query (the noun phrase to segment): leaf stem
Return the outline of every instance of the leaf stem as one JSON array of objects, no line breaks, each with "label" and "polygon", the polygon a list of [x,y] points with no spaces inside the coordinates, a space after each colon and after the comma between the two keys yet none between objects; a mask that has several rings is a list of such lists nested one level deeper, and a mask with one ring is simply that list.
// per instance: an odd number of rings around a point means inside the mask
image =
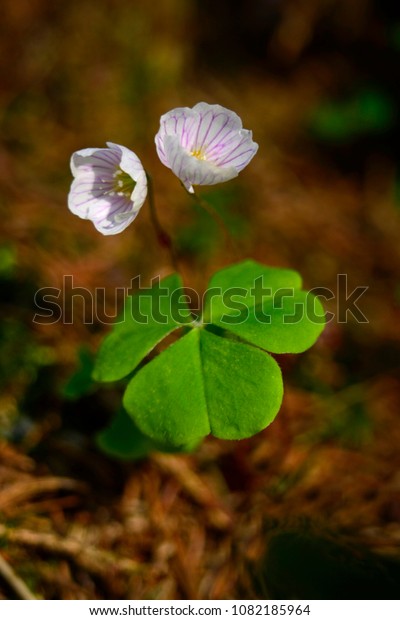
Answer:
[{"label": "leaf stem", "polygon": [[175,271],[179,273],[179,269],[176,251],[171,237],[162,225],[159,219],[155,205],[153,184],[151,176],[146,172],[148,187],[148,200],[149,204],[151,221],[156,234],[158,243],[162,248],[166,248],[169,252],[171,263]]}]

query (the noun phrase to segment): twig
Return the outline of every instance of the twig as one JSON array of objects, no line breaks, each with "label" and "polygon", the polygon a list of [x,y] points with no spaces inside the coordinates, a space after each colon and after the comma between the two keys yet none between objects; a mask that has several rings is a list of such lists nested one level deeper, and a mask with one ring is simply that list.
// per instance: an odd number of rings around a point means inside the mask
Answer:
[{"label": "twig", "polygon": [[15,449],[4,441],[0,441],[0,462],[7,468],[11,467],[19,471],[24,472],[28,472],[32,471],[35,467],[34,461],[29,457],[16,451]]},{"label": "twig", "polygon": [[69,558],[84,569],[93,574],[103,577],[111,571],[118,571],[130,574],[134,572],[138,572],[142,569],[140,563],[134,561],[128,558],[121,558],[107,551],[90,547],[83,541],[79,541],[73,538],[62,538],[52,533],[42,532],[36,532],[24,529],[12,529],[0,524],[0,537],[4,537],[8,542],[23,546],[37,548],[58,555]]},{"label": "twig", "polygon": [[30,590],[22,579],[16,574],[12,568],[4,558],[0,554],[0,575],[4,580],[12,589],[16,593],[20,599],[25,600],[36,600],[36,598]]},{"label": "twig", "polygon": [[161,469],[174,476],[178,481],[186,492],[199,504],[206,508],[210,521],[214,527],[224,530],[230,528],[233,519],[225,507],[221,506],[219,499],[211,488],[191,469],[183,458],[172,455],[157,453],[153,453],[152,459]]},{"label": "twig", "polygon": [[27,481],[20,481],[8,486],[0,492],[0,510],[4,511],[12,507],[18,506],[36,495],[47,493],[63,491],[74,491],[79,493],[83,493],[87,492],[87,485],[72,479],[57,477],[41,477],[33,478]]}]

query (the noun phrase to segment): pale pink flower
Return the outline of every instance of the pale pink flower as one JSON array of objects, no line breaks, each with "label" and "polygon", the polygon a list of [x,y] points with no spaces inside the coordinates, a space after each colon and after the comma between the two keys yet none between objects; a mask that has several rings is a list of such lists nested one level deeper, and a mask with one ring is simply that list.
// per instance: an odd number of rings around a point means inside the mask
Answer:
[{"label": "pale pink flower", "polygon": [[236,113],[219,105],[211,105],[203,102],[197,104],[192,108],[175,108],[160,118],[160,128],[155,138],[157,152],[162,163],[173,171],[189,192],[194,193],[193,185],[212,185],[232,179],[247,165],[258,150],[258,145],[252,139],[252,132],[243,128],[241,119]]},{"label": "pale pink flower", "polygon": [[131,151],[125,147],[107,141],[107,148],[87,148],[73,153],[71,160],[71,170],[74,177],[68,197],[68,208],[76,215],[82,218],[91,220],[98,231],[105,235],[113,235],[122,232],[136,217],[147,196],[147,177],[139,158]]}]

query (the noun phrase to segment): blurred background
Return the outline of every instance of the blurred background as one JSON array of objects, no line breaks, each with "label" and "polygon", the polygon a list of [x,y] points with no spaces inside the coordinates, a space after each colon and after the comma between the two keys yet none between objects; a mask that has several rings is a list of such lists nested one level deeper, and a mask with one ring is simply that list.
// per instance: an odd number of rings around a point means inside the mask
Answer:
[{"label": "blurred background", "polygon": [[[385,0],[221,0],[97,1],[3,0],[0,27],[0,510],[1,556],[37,597],[59,599],[398,598],[400,526],[399,321],[400,283],[400,115],[400,9]],[[136,459],[119,459],[100,447],[96,438],[116,412],[121,392],[118,386],[99,389],[89,381],[92,357],[108,327],[85,320],[85,305],[77,303],[70,323],[33,323],[35,291],[43,287],[62,288],[64,275],[72,275],[75,287],[103,288],[107,314],[115,314],[115,290],[142,273],[142,283],[172,271],[167,252],[158,246],[146,205],[132,226],[116,237],[102,237],[89,222],[74,217],[67,209],[70,153],[83,147],[102,147],[107,140],[135,150],[153,177],[159,217],[175,241],[186,285],[203,292],[214,270],[247,257],[300,271],[307,288],[326,287],[335,294],[324,306],[336,315],[312,350],[298,356],[277,356],[284,374],[285,394],[282,409],[269,429],[246,441],[228,442],[208,438],[193,455],[147,454],[143,446],[129,447]],[[235,244],[227,246],[215,221],[194,205],[172,173],[159,162],[153,145],[160,115],[177,106],[191,106],[200,101],[218,103],[237,112],[261,148],[237,180],[198,191],[226,222]],[[348,295],[357,286],[369,287],[357,304],[369,322],[359,323],[351,313],[344,317],[337,307],[338,274],[348,274]],[[0,598],[17,598],[16,586],[0,576]],[[70,290],[63,299],[70,309]]]}]

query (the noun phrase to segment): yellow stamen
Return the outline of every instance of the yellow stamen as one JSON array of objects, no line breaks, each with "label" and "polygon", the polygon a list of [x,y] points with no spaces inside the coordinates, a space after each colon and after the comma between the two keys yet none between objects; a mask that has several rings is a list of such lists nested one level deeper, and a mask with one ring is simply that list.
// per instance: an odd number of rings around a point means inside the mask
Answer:
[{"label": "yellow stamen", "polygon": [[114,192],[119,195],[122,196],[130,197],[136,184],[136,183],[130,176],[130,175],[120,169],[114,174],[115,181],[114,184]]},{"label": "yellow stamen", "polygon": [[206,160],[206,157],[203,150],[201,149],[197,149],[190,152],[193,157],[195,157],[200,160]]}]

